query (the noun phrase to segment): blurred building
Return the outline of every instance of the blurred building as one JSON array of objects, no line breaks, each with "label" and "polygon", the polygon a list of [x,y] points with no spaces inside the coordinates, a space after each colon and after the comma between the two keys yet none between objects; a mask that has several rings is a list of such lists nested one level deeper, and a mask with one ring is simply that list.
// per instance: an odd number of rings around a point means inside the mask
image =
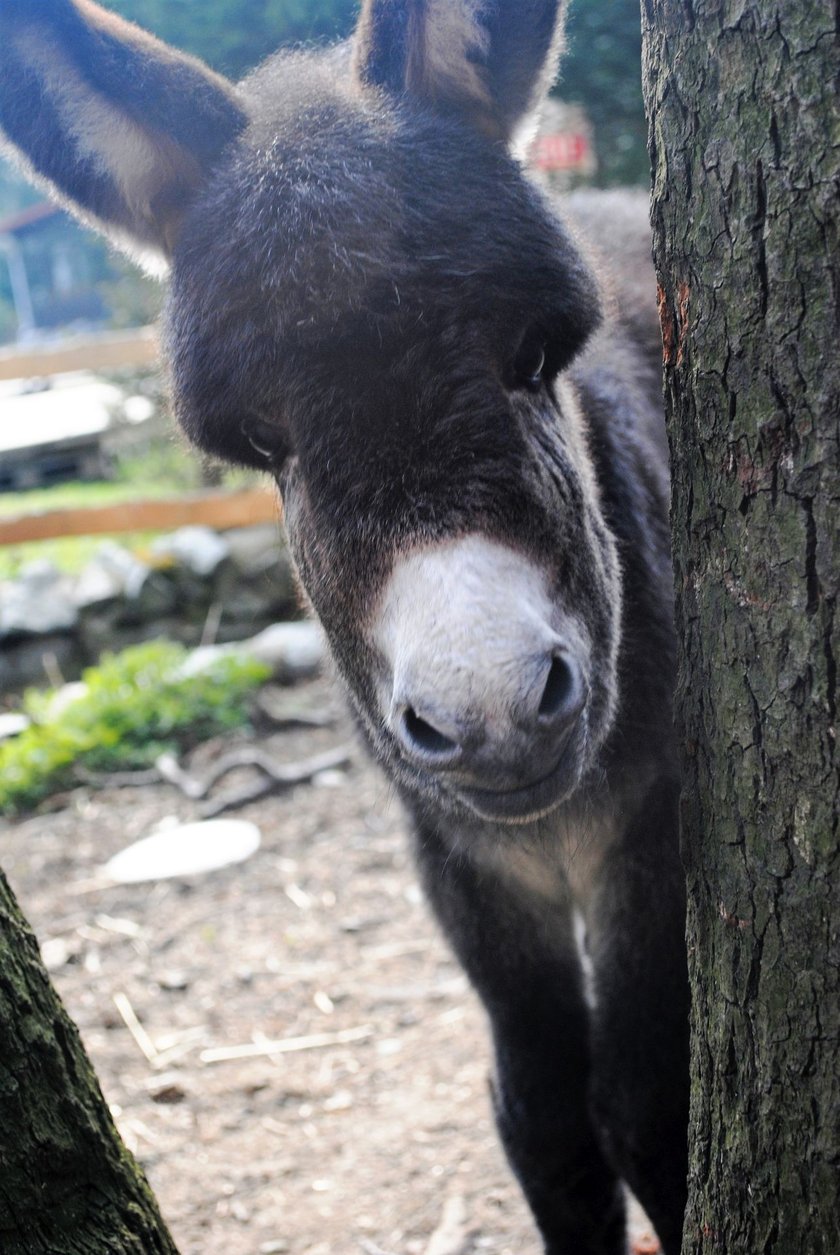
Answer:
[{"label": "blurred building", "polygon": [[561,191],[592,181],[598,171],[592,126],[583,107],[550,98],[544,105],[538,130],[528,150],[528,165],[553,189]]},{"label": "blurred building", "polygon": [[14,320],[6,319],[0,327],[0,339],[25,339],[66,326],[96,327],[109,321],[110,314],[99,286],[113,278],[113,269],[106,247],[51,203],[41,202],[0,220],[0,294],[14,313]]}]

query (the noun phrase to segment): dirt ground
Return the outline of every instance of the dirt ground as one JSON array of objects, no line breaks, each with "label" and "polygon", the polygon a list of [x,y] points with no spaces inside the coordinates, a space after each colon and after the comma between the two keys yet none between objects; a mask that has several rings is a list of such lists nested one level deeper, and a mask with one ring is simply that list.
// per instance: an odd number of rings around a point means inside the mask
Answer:
[{"label": "dirt ground", "polygon": [[[262,847],[248,862],[204,875],[131,886],[102,886],[99,869],[110,856],[169,818],[197,819],[197,807],[169,785],[76,790],[55,810],[0,828],[0,859],[40,940],[52,977],[82,1033],[123,1137],[143,1163],[182,1255],[536,1255],[540,1244],[494,1135],[488,1093],[489,1052],[482,1012],[431,920],[417,885],[400,807],[383,779],[355,745],[351,767],[238,811],[262,829]],[[280,732],[260,742],[281,761],[296,761],[354,738],[326,680],[295,689],[295,702],[338,712],[331,727]],[[213,1061],[213,1050],[303,1038],[294,1050]],[[231,743],[197,749],[192,763],[207,762]],[[659,1249],[641,1240],[638,1251]]]}]

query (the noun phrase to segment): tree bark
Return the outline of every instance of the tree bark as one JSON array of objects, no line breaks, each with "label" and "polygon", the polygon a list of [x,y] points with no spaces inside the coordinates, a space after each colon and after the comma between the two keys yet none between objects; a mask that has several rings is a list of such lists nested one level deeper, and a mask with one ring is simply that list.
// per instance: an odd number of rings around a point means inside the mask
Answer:
[{"label": "tree bark", "polygon": [[4,877],[0,874],[0,1250],[5,1255],[178,1255],[141,1171],[120,1140],[79,1037],[51,985],[40,958],[37,941],[22,916]]},{"label": "tree bark", "polygon": [[840,1250],[840,868],[835,616],[840,578],[840,348],[838,306],[840,287],[840,11],[836,0],[643,0],[644,72],[653,172],[653,221],[665,358],[665,395],[673,464],[673,524],[677,621],[682,653],[676,707],[684,770],[682,835],[689,890],[688,944],[693,991],[689,1198],[682,1251],[749,1255],[836,1255]]}]

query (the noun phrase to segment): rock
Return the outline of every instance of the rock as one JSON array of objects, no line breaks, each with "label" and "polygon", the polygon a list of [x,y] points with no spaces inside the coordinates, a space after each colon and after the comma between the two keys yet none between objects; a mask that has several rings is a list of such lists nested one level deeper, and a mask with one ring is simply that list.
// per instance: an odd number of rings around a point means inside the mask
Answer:
[{"label": "rock", "polygon": [[220,628],[221,638],[229,640],[244,635],[248,628],[296,617],[299,610],[300,600],[294,569],[286,544],[278,528],[269,524],[228,532],[226,538],[230,548],[231,562],[224,570],[216,590],[217,599],[224,608]]},{"label": "rock", "polygon": [[[120,614],[120,599],[109,602],[80,607],[80,617],[77,629],[78,638],[85,660],[89,663],[96,663],[104,652],[117,652],[122,646],[117,626]],[[128,643],[136,643],[136,633],[130,633]]]},{"label": "rock", "polygon": [[77,579],[73,591],[73,598],[80,611],[114,602],[124,591],[123,578],[113,567],[95,557],[83,570]]},{"label": "rock", "polygon": [[32,684],[54,683],[52,676],[58,670],[63,676],[78,674],[84,664],[78,641],[70,634],[53,633],[44,637],[20,637],[3,642],[0,651],[0,692],[19,691]]},{"label": "rock", "polygon": [[259,524],[246,528],[236,529],[226,534],[228,549],[234,564],[238,571],[245,575],[260,575],[273,566],[282,558],[288,560],[287,550],[281,532],[276,524]]},{"label": "rock", "polygon": [[277,678],[290,682],[312,677],[317,674],[323,664],[326,652],[321,627],[312,621],[273,624],[247,642],[250,654],[271,666]]},{"label": "rock", "polygon": [[[71,579],[44,562],[32,564],[19,579],[0,584],[0,691],[18,691],[27,684],[46,679],[42,658],[54,654],[56,664],[48,669],[52,680],[57,669],[70,680],[85,666],[96,662],[104,651],[114,651],[147,639],[166,636],[189,645],[201,639],[206,630],[218,643],[238,642],[270,624],[255,651],[270,663],[279,681],[286,684],[316,673],[323,653],[316,628],[296,622],[300,601],[293,566],[282,533],[276,525],[262,524],[218,535],[205,527],[185,527],[155,543],[154,557],[148,563],[114,540],[102,543],[81,574]],[[200,669],[212,655],[199,655],[194,665]]]},{"label": "rock", "polygon": [[41,958],[47,970],[51,972],[56,971],[68,964],[79,952],[79,944],[77,939],[70,940],[62,935],[44,941],[41,945]]},{"label": "rock", "polygon": [[0,742],[18,735],[26,729],[31,723],[30,719],[24,714],[16,712],[0,713]]},{"label": "rock", "polygon": [[154,1087],[149,1090],[149,1095],[152,1101],[156,1103],[170,1105],[182,1102],[187,1096],[187,1092],[180,1084],[175,1081],[162,1080]]},{"label": "rock", "polygon": [[137,598],[150,572],[149,567],[126,548],[111,541],[103,544],[97,553],[95,560],[101,571],[115,581],[120,591],[130,598]]},{"label": "rock", "polygon": [[347,781],[347,776],[345,772],[337,769],[329,769],[318,773],[312,779],[312,786],[316,788],[327,789],[333,789],[343,787]]},{"label": "rock", "polygon": [[117,622],[121,625],[134,625],[159,624],[162,618],[178,608],[187,613],[189,604],[179,597],[175,582],[166,573],[145,568],[145,573],[141,583],[121,606]]},{"label": "rock", "polygon": [[156,558],[172,558],[195,574],[204,577],[212,575],[218,567],[230,555],[230,547],[227,541],[207,526],[186,526],[169,535],[160,537],[152,544],[152,552]]},{"label": "rock", "polygon": [[124,623],[133,625],[159,621],[161,617],[175,609],[179,600],[174,583],[164,572],[156,571],[126,548],[114,542],[107,542],[102,545],[77,584],[75,592],[76,604],[82,609],[102,608],[105,601],[116,601],[115,614],[107,619],[108,631]]},{"label": "rock", "polygon": [[219,658],[233,654],[255,658],[271,667],[275,677],[285,684],[315,676],[323,665],[325,650],[321,628],[312,621],[300,622],[275,624],[253,637],[230,644],[199,647],[192,652],[181,670],[184,675],[199,674]]},{"label": "rock", "polygon": [[182,992],[187,990],[190,985],[190,979],[188,973],[180,969],[170,969],[161,973],[157,978],[157,985],[163,990],[171,992]]},{"label": "rock", "polygon": [[0,638],[15,634],[38,635],[72,629],[78,621],[78,611],[73,598],[71,581],[50,562],[40,560],[28,564],[14,581],[5,581],[0,587]]}]

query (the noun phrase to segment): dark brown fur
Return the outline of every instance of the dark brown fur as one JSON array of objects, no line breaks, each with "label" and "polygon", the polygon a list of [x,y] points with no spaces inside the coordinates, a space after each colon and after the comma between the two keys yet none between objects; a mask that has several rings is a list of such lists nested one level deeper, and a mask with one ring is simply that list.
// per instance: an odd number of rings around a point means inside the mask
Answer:
[{"label": "dark brown fur", "polygon": [[[673,668],[666,462],[659,398],[659,347],[643,205],[626,198],[578,199],[569,208],[595,248],[591,257],[509,153],[509,142],[553,72],[562,18],[555,0],[366,0],[355,47],[275,57],[236,89],[83,0],[4,0],[0,12],[0,125],[31,167],[87,219],[172,265],[166,331],[176,415],[193,441],[214,453],[271,471],[282,489],[292,549],[371,748],[397,784],[414,818],[420,867],[432,905],[488,1010],[497,1057],[495,1095],[500,1132],[551,1255],[616,1255],[624,1249],[623,1178],[645,1203],[669,1255],[679,1250],[685,1183],[687,1096],[687,991],[683,934],[684,891],[677,847],[677,784],[670,715]],[[585,697],[554,773],[516,822],[489,821],[431,752],[412,751],[380,695],[391,681],[373,627],[389,577],[402,556],[476,534],[498,542],[541,575],[560,624],[587,644],[562,656]],[[513,760],[468,759],[464,772],[500,773],[530,798],[527,735]],[[574,910],[585,926],[595,1005],[590,1005],[574,936]],[[527,380],[520,365],[529,343],[545,351],[540,376]],[[410,712],[431,747],[463,749]],[[542,750],[552,722],[541,715]]]}]

